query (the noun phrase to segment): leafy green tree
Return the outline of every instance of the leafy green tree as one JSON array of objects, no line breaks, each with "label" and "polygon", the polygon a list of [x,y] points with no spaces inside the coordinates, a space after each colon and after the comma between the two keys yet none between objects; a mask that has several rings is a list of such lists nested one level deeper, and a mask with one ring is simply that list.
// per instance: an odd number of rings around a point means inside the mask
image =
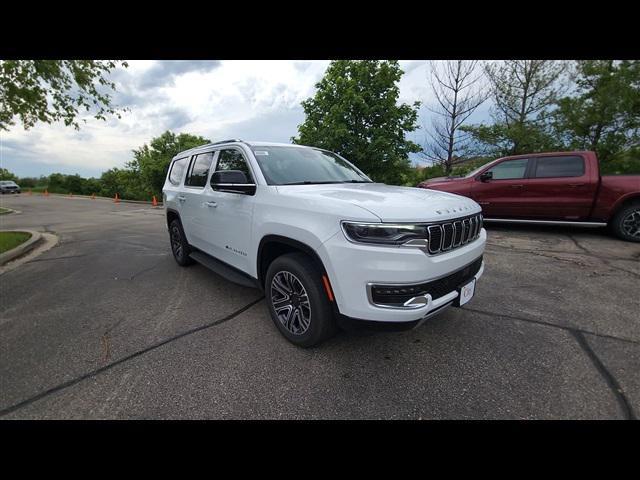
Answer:
[{"label": "leafy green tree", "polygon": [[103,173],[100,178],[100,183],[101,187],[99,194],[106,197],[114,197],[116,192],[120,198],[135,200],[149,200],[148,196],[144,192],[144,187],[141,183],[141,179],[134,171],[126,169],[112,168]]},{"label": "leafy green tree", "polygon": [[399,92],[398,83],[403,73],[397,61],[385,61],[365,60],[359,61],[340,60],[332,61],[321,81],[316,84],[317,91],[314,97],[305,100],[302,104],[306,117],[304,123],[298,126],[299,136],[291,139],[295,143],[313,146],[333,151],[348,159],[375,180],[393,184],[403,183],[410,166],[408,154],[421,151],[420,146],[406,139],[405,134],[417,128],[417,111],[420,105],[418,101],[412,105],[398,104]]},{"label": "leafy green tree", "polygon": [[21,177],[16,182],[23,188],[32,188],[36,186],[38,181],[38,179],[34,177]]},{"label": "leafy green tree", "polygon": [[11,180],[17,182],[18,178],[18,177],[5,168],[0,168],[0,180]]},{"label": "leafy green tree", "polygon": [[14,123],[17,116],[25,129],[32,127],[38,122],[50,123],[61,120],[68,126],[73,126],[78,130],[81,111],[91,112],[95,118],[104,120],[109,113],[120,117],[117,108],[112,105],[110,91],[115,91],[115,84],[108,79],[110,72],[119,66],[127,67],[127,62],[82,60],[1,60],[0,65],[0,130],[6,130]]},{"label": "leafy green tree", "polygon": [[489,125],[464,126],[460,129],[471,134],[476,142],[478,153],[494,156],[513,155],[548,150],[554,147],[558,142],[549,134],[547,119],[559,94],[559,80],[566,69],[565,63],[548,60],[510,60],[487,64],[485,70],[489,83],[493,103],[492,116],[494,123]]},{"label": "leafy green tree", "polygon": [[553,126],[564,147],[570,149],[595,150],[603,165],[616,158],[624,158],[620,154],[640,143],[640,61],[588,60],[577,62],[576,88],[572,96],[566,96],[558,101],[558,107],[554,114]]},{"label": "leafy green tree", "polygon": [[140,182],[143,186],[143,191],[148,197],[155,195],[160,198],[167,172],[171,159],[179,152],[205,144],[211,141],[203,137],[185,133],[177,134],[170,131],[166,131],[158,137],[154,138],[150,141],[149,145],[145,144],[141,147],[133,151],[134,158],[131,162],[127,163],[127,168],[139,176]]}]

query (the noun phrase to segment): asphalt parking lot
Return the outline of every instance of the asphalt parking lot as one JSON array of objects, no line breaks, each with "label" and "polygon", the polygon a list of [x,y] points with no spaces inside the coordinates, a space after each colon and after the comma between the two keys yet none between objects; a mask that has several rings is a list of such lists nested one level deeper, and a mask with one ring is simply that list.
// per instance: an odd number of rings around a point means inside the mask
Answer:
[{"label": "asphalt parking lot", "polygon": [[162,209],[102,200],[22,195],[2,198],[1,205],[22,212],[0,216],[0,228],[27,228],[58,234],[59,244],[41,255],[0,276],[0,418],[7,419],[202,419],[628,419],[640,416],[640,245],[619,241],[598,230],[489,226],[485,273],[477,287],[476,297],[463,309],[451,309],[414,330],[394,333],[341,333],[315,349],[302,350],[286,342],[273,325],[260,292],[232,284],[199,265],[181,269],[172,258]]}]

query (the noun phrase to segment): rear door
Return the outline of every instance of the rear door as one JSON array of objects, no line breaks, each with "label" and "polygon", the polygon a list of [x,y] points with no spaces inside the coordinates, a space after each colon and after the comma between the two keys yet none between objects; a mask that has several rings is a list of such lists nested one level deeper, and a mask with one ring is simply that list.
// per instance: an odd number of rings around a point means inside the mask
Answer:
[{"label": "rear door", "polygon": [[590,177],[584,156],[573,154],[571,155],[545,156],[532,159],[531,177],[526,192],[526,215],[532,218],[558,220],[580,220],[585,219],[589,216],[597,188],[598,182]]},{"label": "rear door", "polygon": [[182,208],[183,202],[182,185],[185,174],[191,158],[189,155],[173,161],[168,172],[167,179],[163,188],[163,203],[166,209],[174,210],[182,217]]},{"label": "rear door", "polygon": [[193,156],[188,169],[184,182],[184,186],[182,190],[181,205],[181,216],[186,235],[189,243],[195,247],[206,251],[207,243],[207,234],[203,227],[203,217],[206,218],[204,210],[203,199],[205,198],[204,193],[214,156],[214,152],[205,152]]},{"label": "rear door", "polygon": [[523,208],[525,201],[523,194],[528,184],[529,159],[525,158],[507,159],[496,164],[486,171],[493,173],[493,178],[482,182],[478,174],[471,190],[471,197],[480,204],[486,217],[499,218],[515,218],[523,215]]}]

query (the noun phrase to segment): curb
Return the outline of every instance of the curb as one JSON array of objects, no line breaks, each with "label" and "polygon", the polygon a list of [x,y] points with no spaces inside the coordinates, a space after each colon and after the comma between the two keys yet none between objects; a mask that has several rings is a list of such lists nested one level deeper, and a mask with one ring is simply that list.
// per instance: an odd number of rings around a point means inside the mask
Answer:
[{"label": "curb", "polygon": [[42,239],[42,235],[38,232],[30,230],[18,229],[13,229],[11,230],[2,230],[2,232],[22,232],[31,234],[31,237],[27,241],[8,251],[0,254],[0,265],[3,265],[8,262],[28,252],[34,248]]},{"label": "curb", "polygon": [[0,212],[0,216],[4,215],[17,214],[21,213],[22,212],[6,207],[1,207],[8,211],[2,212]]}]

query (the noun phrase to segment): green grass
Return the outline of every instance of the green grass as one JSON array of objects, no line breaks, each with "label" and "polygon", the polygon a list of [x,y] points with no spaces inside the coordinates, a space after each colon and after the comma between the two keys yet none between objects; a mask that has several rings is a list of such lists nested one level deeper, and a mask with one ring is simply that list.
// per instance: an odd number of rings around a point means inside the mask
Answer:
[{"label": "green grass", "polygon": [[31,236],[31,234],[23,232],[0,232],[0,253],[3,253],[14,248],[28,240]]},{"label": "green grass", "polygon": [[11,210],[10,210],[6,208],[0,207],[0,215],[10,213]]}]

